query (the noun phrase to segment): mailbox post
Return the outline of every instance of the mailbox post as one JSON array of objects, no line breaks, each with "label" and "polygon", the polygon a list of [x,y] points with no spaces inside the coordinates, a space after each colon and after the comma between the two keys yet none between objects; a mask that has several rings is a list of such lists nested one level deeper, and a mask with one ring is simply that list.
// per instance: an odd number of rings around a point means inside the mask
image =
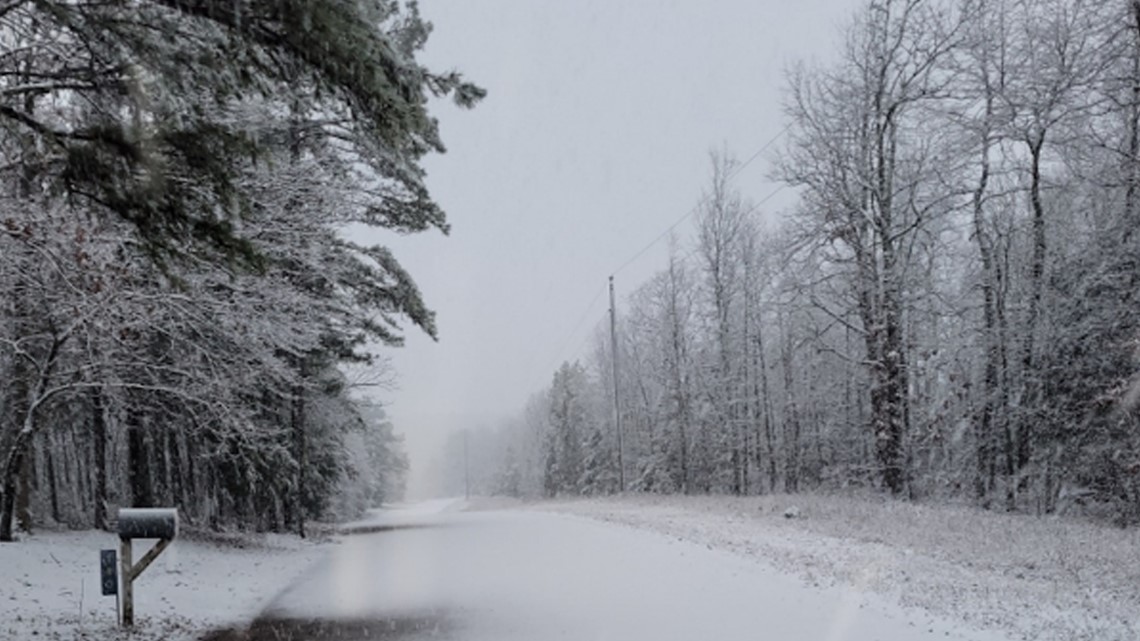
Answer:
[{"label": "mailbox post", "polygon": [[[125,627],[132,627],[134,623],[133,582],[169,545],[177,535],[178,527],[178,517],[176,508],[122,508],[118,514],[118,532],[120,537],[121,625]],[[137,563],[133,563],[132,550],[132,539],[157,539],[158,541]]]}]

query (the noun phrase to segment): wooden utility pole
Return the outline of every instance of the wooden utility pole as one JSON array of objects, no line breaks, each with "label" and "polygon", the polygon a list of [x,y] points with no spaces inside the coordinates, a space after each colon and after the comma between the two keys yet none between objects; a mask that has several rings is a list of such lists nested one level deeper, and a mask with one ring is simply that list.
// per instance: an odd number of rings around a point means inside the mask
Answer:
[{"label": "wooden utility pole", "polygon": [[468,438],[469,432],[465,429],[463,433],[464,455],[465,492],[465,499],[470,500],[469,466],[469,455]]},{"label": "wooden utility pole", "polygon": [[618,361],[618,344],[616,332],[616,311],[614,289],[614,279],[612,274],[609,279],[611,346],[611,355],[613,386],[615,424],[616,428],[618,448],[619,486],[620,491],[624,492],[625,486],[624,451],[622,419],[620,408],[618,376],[619,372]]}]

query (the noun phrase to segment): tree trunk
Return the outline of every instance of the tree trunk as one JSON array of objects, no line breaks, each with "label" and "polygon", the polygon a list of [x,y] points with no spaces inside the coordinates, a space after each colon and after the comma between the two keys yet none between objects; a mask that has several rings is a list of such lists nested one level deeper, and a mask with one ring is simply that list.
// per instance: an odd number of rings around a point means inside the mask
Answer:
[{"label": "tree trunk", "polygon": [[[33,456],[25,455],[22,459],[16,496],[16,516],[20,529],[28,533],[32,533],[33,521],[31,507],[32,490],[35,484],[35,469]],[[34,439],[28,445],[34,448]]]},{"label": "tree trunk", "polygon": [[293,402],[292,430],[294,442],[294,448],[298,466],[294,502],[294,516],[297,535],[305,538],[305,512],[304,497],[307,480],[308,456],[307,440],[305,430],[305,390],[303,385],[298,385],[294,387]]},{"label": "tree trunk", "polygon": [[679,299],[678,265],[672,253],[670,257],[668,298],[669,306],[671,363],[671,380],[676,407],[676,416],[679,445],[680,489],[683,494],[689,494],[691,485],[691,476],[689,454],[689,400],[685,382],[685,376],[682,370],[685,360],[684,329],[681,325]]},{"label": "tree trunk", "polygon": [[23,468],[24,462],[31,439],[32,431],[28,429],[22,429],[16,435],[9,449],[3,470],[3,494],[0,498],[0,542],[9,542],[14,541],[14,519],[16,508],[17,487],[19,483],[19,474]]},{"label": "tree trunk", "polygon": [[1036,371],[1036,335],[1044,289],[1044,277],[1047,243],[1044,207],[1041,197],[1041,159],[1045,136],[1042,131],[1028,142],[1030,154],[1030,201],[1032,213],[1032,235],[1033,247],[1030,274],[1030,293],[1021,358],[1022,382],[1022,393],[1018,418],[1012,430],[1007,429],[1006,473],[1007,477],[1006,508],[1013,511],[1017,506],[1017,495],[1024,487],[1023,471],[1028,464],[1031,456],[1031,422],[1030,409],[1036,406],[1039,389],[1039,377]]},{"label": "tree trunk", "polygon": [[53,438],[49,434],[46,440],[48,441],[44,449],[45,471],[49,494],[49,501],[53,523],[58,524],[62,522],[59,502],[57,476],[56,475],[57,471],[53,453],[56,449]]},{"label": "tree trunk", "polygon": [[14,540],[13,521],[17,507],[17,496],[19,489],[19,476],[26,470],[28,449],[38,426],[37,419],[40,406],[50,394],[47,390],[49,381],[53,374],[59,352],[66,341],[66,337],[55,337],[52,341],[39,369],[35,384],[29,394],[20,396],[22,402],[27,404],[20,406],[21,415],[18,422],[20,428],[9,447],[2,473],[3,496],[0,500],[0,542],[10,541]]},{"label": "tree trunk", "polygon": [[905,412],[907,388],[904,350],[897,303],[891,295],[887,300],[885,315],[886,330],[880,380],[877,387],[879,392],[878,405],[880,428],[877,432],[878,457],[886,487],[895,495],[901,494],[905,488],[905,476],[903,443],[905,428]]},{"label": "tree trunk", "polygon": [[186,504],[185,487],[185,475],[179,434],[172,429],[166,433],[166,446],[169,463],[170,493],[171,505],[181,507]]},{"label": "tree trunk", "polygon": [[768,456],[768,482],[769,491],[775,492],[778,484],[778,474],[773,413],[772,408],[767,366],[761,324],[757,322],[756,341],[756,352],[758,356],[761,389],[763,397],[763,419],[764,439]]},{"label": "tree trunk", "polygon": [[136,409],[128,410],[127,423],[128,457],[127,464],[128,483],[131,494],[133,507],[155,507],[155,501],[149,456],[141,411]]},{"label": "tree trunk", "polygon": [[975,500],[983,507],[988,508],[990,491],[987,470],[992,464],[993,454],[994,422],[1000,382],[1000,363],[997,306],[998,275],[999,263],[996,258],[992,238],[985,222],[984,204],[990,177],[991,164],[989,155],[992,143],[990,132],[994,98],[986,75],[986,95],[980,161],[980,172],[977,185],[972,195],[973,229],[982,265],[983,335],[985,365],[982,381],[982,403],[974,423],[975,451],[975,467],[974,490]]},{"label": "tree trunk", "polygon": [[1137,199],[1140,188],[1140,0],[1132,0],[1130,8],[1132,39],[1131,55],[1132,53],[1131,102],[1129,106],[1127,133],[1128,138],[1126,164],[1126,183],[1125,214],[1122,229],[1124,246],[1128,246],[1139,221]]},{"label": "tree trunk", "polygon": [[800,456],[800,418],[796,400],[792,352],[791,337],[785,334],[782,338],[782,368],[784,380],[785,407],[784,428],[785,479],[784,490],[788,493],[798,492],[799,488]]},{"label": "tree trunk", "polygon": [[95,528],[108,529],[107,508],[108,497],[107,474],[107,428],[104,401],[104,392],[102,387],[93,387],[90,392],[92,412],[91,416],[95,474],[94,511],[94,518]]}]

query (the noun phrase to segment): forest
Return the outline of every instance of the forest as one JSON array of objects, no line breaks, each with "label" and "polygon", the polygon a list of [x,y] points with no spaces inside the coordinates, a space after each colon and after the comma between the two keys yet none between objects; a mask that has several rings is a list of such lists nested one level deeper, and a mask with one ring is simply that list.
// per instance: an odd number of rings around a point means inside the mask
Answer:
[{"label": "forest", "polygon": [[1140,523],[1140,317],[1136,309],[1140,281],[1140,8],[1139,0],[871,0],[844,23],[839,51],[830,61],[791,65],[784,90],[785,131],[771,155],[770,178],[794,195],[794,206],[774,213],[743,196],[735,178],[740,164],[730,152],[714,151],[707,186],[695,205],[689,241],[673,236],[668,264],[616,305],[616,334],[611,340],[609,316],[602,318],[581,353],[560,366],[511,420],[451,438],[444,453],[451,492],[463,492],[463,438],[468,441],[472,491],[520,496],[558,496],[617,492],[762,494],[775,492],[870,491],[910,500],[967,502],[988,509],[1043,514],[1077,511],[1124,525]]},{"label": "forest", "polygon": [[431,30],[414,4],[385,0],[311,2],[304,0],[162,0],[87,2],[3,1],[0,5],[0,442],[0,542],[40,526],[109,527],[117,506],[177,505],[184,523],[196,527],[305,532],[309,519],[350,516],[401,492],[407,463],[401,438],[367,391],[392,380],[383,351],[401,343],[406,330],[436,334],[435,320],[412,279],[385,247],[356,244],[349,230],[369,227],[397,234],[449,230],[446,217],[425,188],[421,158],[445,150],[428,100],[447,96],[463,107],[472,107],[484,93],[455,72],[436,73],[415,61]]}]

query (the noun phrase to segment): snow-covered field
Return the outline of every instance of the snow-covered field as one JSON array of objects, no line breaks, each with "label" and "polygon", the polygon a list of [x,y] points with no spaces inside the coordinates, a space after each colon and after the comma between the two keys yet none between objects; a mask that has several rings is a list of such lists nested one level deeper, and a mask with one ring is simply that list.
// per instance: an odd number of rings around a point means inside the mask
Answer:
[{"label": "snow-covered field", "polygon": [[[746,498],[625,496],[621,497],[540,504],[538,509],[559,511],[650,530],[733,552],[798,576],[812,585],[849,585],[974,626],[1005,632],[1016,638],[1051,640],[1135,641],[1140,638],[1140,532],[1071,521],[982,512],[968,508],[932,507],[867,498],[780,496]],[[785,518],[785,510],[798,508],[799,518]]]},{"label": "snow-covered field", "polygon": [[[135,581],[136,634],[122,634],[116,626],[116,598],[101,596],[99,578],[99,550],[119,547],[117,537],[102,531],[41,532],[15,543],[0,544],[0,641],[44,639],[67,641],[73,639],[163,639],[177,641],[195,639],[212,627],[251,619],[275,596],[323,555],[329,546],[285,536],[245,537],[224,543],[179,539]],[[136,542],[134,556],[140,558],[150,542]]]}]

